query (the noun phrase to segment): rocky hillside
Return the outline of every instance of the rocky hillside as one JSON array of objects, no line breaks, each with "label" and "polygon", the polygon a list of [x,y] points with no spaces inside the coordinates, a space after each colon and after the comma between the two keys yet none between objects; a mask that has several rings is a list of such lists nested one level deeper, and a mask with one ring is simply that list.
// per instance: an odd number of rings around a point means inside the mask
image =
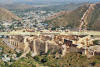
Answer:
[{"label": "rocky hillside", "polygon": [[9,21],[18,20],[22,20],[14,14],[8,10],[4,8],[0,8],[0,19],[1,21],[4,20]]},{"label": "rocky hillside", "polygon": [[[84,14],[87,10],[89,8],[89,4],[85,4],[87,5],[81,6],[73,11],[67,11],[64,13],[52,19],[46,21],[46,23],[48,23],[51,28],[51,26],[54,27],[58,27],[63,26],[67,28],[78,29],[81,23],[80,21]],[[91,30],[100,30],[100,25],[99,27],[100,23],[100,3],[98,3],[93,7],[95,8],[91,11],[90,12],[88,15],[88,19],[87,17],[86,22],[88,22],[88,29]]]}]

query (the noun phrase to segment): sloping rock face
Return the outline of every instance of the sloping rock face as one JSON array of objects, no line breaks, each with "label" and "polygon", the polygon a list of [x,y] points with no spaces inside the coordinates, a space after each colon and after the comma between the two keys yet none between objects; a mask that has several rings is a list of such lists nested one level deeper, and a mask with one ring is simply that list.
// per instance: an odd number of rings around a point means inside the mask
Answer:
[{"label": "sloping rock face", "polygon": [[[93,30],[100,31],[100,25],[99,27],[100,23],[99,24],[100,20],[100,3],[95,3],[97,4],[94,4],[91,6],[88,4],[81,6],[78,8],[72,11],[68,11],[57,16],[49,20],[45,21],[45,23],[48,23],[50,27],[56,28],[59,27],[63,26],[67,28],[76,29],[78,29],[81,23],[82,22],[80,22],[82,18],[85,14],[88,9],[87,18],[85,18],[85,20],[87,23],[87,29],[89,30]],[[91,7],[90,9],[88,8]]]},{"label": "sloping rock face", "polygon": [[0,8],[0,20],[3,21],[3,20],[6,21],[10,21],[17,20],[21,20],[21,18],[20,18],[10,11],[4,8]]}]

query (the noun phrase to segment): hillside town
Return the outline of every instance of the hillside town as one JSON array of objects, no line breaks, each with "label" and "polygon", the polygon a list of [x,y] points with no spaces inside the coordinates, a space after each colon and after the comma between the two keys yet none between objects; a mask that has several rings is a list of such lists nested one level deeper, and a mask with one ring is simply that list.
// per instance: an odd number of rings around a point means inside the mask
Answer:
[{"label": "hillside town", "polygon": [[25,12],[22,14],[19,15],[24,17],[21,18],[21,20],[5,21],[1,21],[0,26],[0,31],[5,31],[5,32],[9,31],[7,32],[18,29],[24,29],[22,28],[27,29],[25,28],[32,29],[43,30],[48,28],[48,24],[44,23],[43,22],[48,18],[54,15],[55,14],[57,14],[52,11],[46,12],[48,11],[44,11],[38,10],[40,11],[35,11]]}]

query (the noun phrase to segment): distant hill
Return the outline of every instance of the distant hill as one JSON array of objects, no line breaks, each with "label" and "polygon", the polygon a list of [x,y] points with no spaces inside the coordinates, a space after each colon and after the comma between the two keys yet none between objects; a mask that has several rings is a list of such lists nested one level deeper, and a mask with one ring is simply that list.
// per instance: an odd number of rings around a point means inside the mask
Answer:
[{"label": "distant hill", "polygon": [[0,20],[3,21],[1,20],[9,21],[18,20],[22,20],[14,14],[8,10],[4,8],[0,8]]},{"label": "distant hill", "polygon": [[21,10],[25,9],[34,8],[33,5],[23,4],[19,3],[15,3],[13,4],[0,4],[0,7],[8,9],[23,9]]},{"label": "distant hill", "polygon": [[[78,8],[72,11],[66,11],[66,12],[59,15],[53,18],[46,21],[44,21],[50,25],[48,26],[56,27],[65,26],[66,28],[70,28],[69,27],[73,29],[78,29],[80,24],[82,23],[80,21],[84,13],[85,13],[89,6],[89,4],[85,4],[87,5],[81,6]],[[100,25],[99,27],[100,23],[100,3],[97,3],[94,8],[94,10],[90,11],[89,16],[88,14],[88,19],[86,20],[88,23],[88,29],[91,30],[99,30],[100,32]]]},{"label": "distant hill", "polygon": [[12,10],[15,9],[16,10],[17,9],[21,10],[22,8],[22,10],[27,9],[35,9],[39,8],[37,9],[50,10],[73,10],[80,6],[81,5],[85,4],[83,3],[77,3],[79,4],[73,3],[69,3],[69,4],[65,2],[66,3],[51,3],[43,4],[39,3],[41,4],[34,3],[30,4],[24,3],[26,4],[21,3],[7,4],[0,4],[0,7]]},{"label": "distant hill", "polygon": [[96,2],[100,1],[100,0],[8,0],[10,1],[6,0],[0,0],[0,4],[9,4],[20,3],[33,4],[45,4],[52,3],[50,4],[55,3],[62,3],[60,2],[65,3],[65,2],[68,3],[77,3],[88,2],[88,1],[93,3]]}]

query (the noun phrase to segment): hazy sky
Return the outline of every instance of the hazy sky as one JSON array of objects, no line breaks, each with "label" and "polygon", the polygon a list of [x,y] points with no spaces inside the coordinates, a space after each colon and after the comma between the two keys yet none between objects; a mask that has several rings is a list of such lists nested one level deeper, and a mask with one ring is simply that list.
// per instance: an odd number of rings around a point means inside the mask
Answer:
[{"label": "hazy sky", "polygon": [[90,1],[91,2],[100,1],[100,0],[0,0],[0,3],[9,3],[22,2],[46,2],[44,1],[49,2],[56,2],[54,1],[59,2],[67,1],[66,2],[68,1],[73,2],[83,2],[84,1],[85,2]]}]

